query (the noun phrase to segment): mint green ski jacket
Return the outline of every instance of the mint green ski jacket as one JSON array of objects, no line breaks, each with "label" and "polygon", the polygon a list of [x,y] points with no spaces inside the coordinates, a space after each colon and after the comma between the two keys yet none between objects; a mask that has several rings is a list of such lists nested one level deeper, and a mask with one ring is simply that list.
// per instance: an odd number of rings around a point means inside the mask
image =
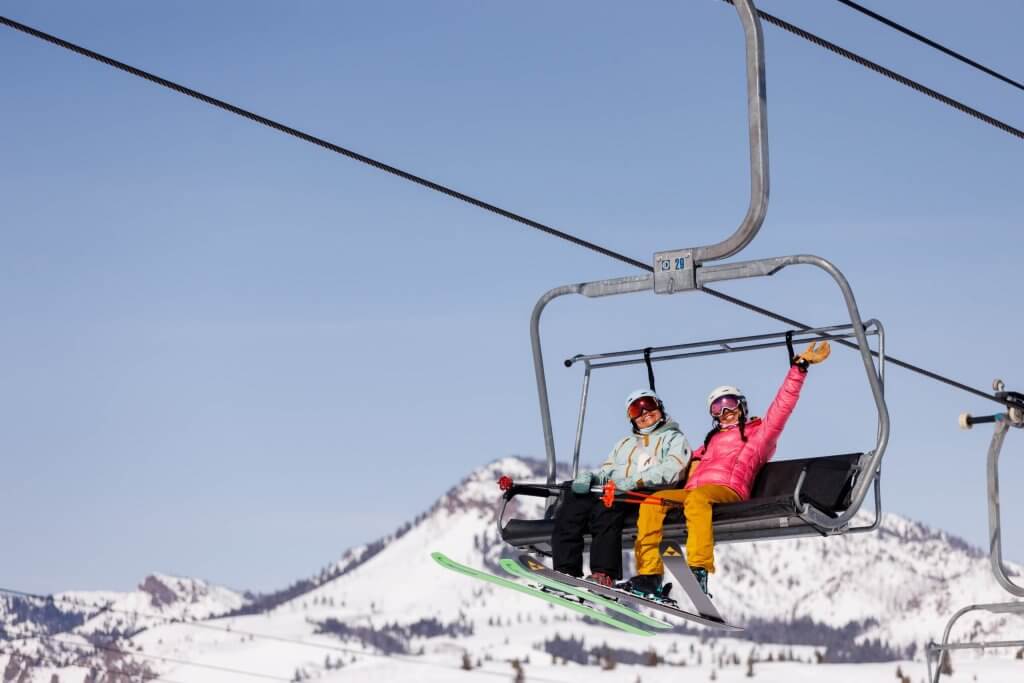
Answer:
[{"label": "mint green ski jacket", "polygon": [[675,421],[668,421],[649,435],[631,434],[618,442],[607,459],[594,474],[602,483],[614,478],[621,479],[631,477],[638,480],[638,486],[654,486],[672,484],[684,479],[692,454],[691,447]]}]

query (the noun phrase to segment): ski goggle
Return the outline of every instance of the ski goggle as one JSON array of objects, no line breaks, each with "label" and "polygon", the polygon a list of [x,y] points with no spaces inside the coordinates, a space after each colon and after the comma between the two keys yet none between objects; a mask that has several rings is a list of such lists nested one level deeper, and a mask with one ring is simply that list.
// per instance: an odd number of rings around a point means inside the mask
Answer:
[{"label": "ski goggle", "polygon": [[731,395],[726,395],[718,398],[713,401],[710,408],[710,412],[713,417],[719,417],[727,410],[738,410],[741,406],[739,397]]},{"label": "ski goggle", "polygon": [[643,396],[632,402],[627,409],[627,414],[630,420],[634,420],[640,417],[645,413],[653,412],[661,409],[658,400],[653,397],[647,396]]}]

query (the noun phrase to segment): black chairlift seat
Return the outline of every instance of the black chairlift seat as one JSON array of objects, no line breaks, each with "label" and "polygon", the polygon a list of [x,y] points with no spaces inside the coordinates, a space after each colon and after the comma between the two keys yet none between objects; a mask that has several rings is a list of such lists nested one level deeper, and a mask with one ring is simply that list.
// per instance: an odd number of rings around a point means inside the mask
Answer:
[{"label": "black chairlift seat", "polygon": [[[801,518],[800,513],[805,503],[835,519],[851,505],[851,493],[866,455],[859,452],[814,458],[772,461],[764,466],[755,481],[749,501],[713,505],[714,532],[716,543],[791,537],[826,533]],[[549,507],[546,518],[538,520],[514,519],[502,521],[505,506],[517,495],[549,497],[553,490],[542,485],[514,485],[504,493],[504,500],[499,517],[499,528],[503,541],[521,549],[527,549],[544,554],[550,554],[555,512],[566,492],[563,488],[554,507]],[[687,532],[681,509],[674,507],[666,516],[664,529],[665,539],[685,543]],[[628,514],[623,534],[623,549],[633,548],[636,538],[636,523],[639,505],[634,505]],[[587,548],[591,540],[586,537]]]}]

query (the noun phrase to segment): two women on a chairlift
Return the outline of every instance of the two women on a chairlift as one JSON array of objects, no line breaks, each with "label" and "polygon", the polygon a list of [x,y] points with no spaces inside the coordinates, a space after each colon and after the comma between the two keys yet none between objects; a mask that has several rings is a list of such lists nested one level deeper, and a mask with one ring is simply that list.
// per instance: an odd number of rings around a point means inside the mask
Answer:
[{"label": "two women on a chairlift", "polygon": [[682,504],[687,528],[686,561],[706,594],[708,574],[715,572],[712,504],[746,501],[760,468],[774,456],[779,438],[796,405],[810,365],[824,361],[830,354],[829,342],[820,342],[791,359],[791,367],[775,397],[762,418],[750,416],[745,395],[735,386],[721,386],[712,391],[706,402],[713,424],[702,445],[692,454],[685,436],[667,414],[662,400],[651,390],[634,391],[627,399],[625,410],[633,432],[619,441],[604,464],[595,472],[580,472],[556,513],[552,546],[554,570],[582,577],[583,535],[592,534],[589,579],[607,586],[622,578],[622,532],[628,508],[624,502],[607,509],[591,491],[592,485],[613,481],[617,490],[659,487],[639,509],[635,549],[637,575],[618,586],[644,596],[668,598],[662,587],[663,564],[659,550],[667,505],[651,504],[661,499]]}]

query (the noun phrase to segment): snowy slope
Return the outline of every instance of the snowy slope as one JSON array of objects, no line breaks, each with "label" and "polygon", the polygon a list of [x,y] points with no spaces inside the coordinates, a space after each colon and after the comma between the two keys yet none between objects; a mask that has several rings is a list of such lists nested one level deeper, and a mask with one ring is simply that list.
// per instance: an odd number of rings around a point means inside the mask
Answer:
[{"label": "snowy slope", "polygon": [[[151,576],[139,592],[127,595],[88,594],[90,601],[113,600],[120,610],[145,613],[119,622],[114,612],[93,617],[69,630],[81,637],[120,632],[115,647],[134,654],[75,662],[51,643],[28,640],[5,643],[7,651],[43,655],[23,682],[48,680],[55,664],[85,664],[59,668],[62,683],[85,681],[90,665],[99,677],[103,669],[143,665],[178,683],[254,680],[252,674],[285,680],[361,681],[390,676],[399,680],[491,680],[512,675],[511,660],[526,661],[527,680],[662,680],[678,680],[683,665],[706,681],[713,669],[719,681],[743,678],[752,655],[760,680],[861,680],[874,677],[893,678],[898,664],[917,681],[925,675],[919,646],[938,637],[952,611],[969,603],[1007,600],[990,575],[986,556],[957,539],[895,515],[886,517],[879,532],[828,539],[814,538],[719,546],[719,570],[711,583],[718,605],[731,620],[746,624],[759,643],[693,631],[645,639],[584,622],[573,613],[439,568],[429,556],[436,549],[475,567],[492,567],[505,549],[497,538],[498,477],[505,473],[520,481],[541,479],[541,462],[507,457],[477,470],[445,494],[427,511],[386,539],[348,551],[335,563],[259,613],[190,623],[157,625],[148,614],[197,620],[243,607],[242,596],[190,580]],[[958,677],[979,675],[985,681],[1024,681],[1024,664],[1009,650],[1003,659],[977,659],[971,654],[956,655]],[[1024,618],[1004,616],[967,621],[957,638],[992,640],[1024,637]],[[815,664],[821,657],[844,651],[836,644],[863,646],[858,656],[898,654],[904,661],[873,664]],[[23,675],[26,657],[20,658],[12,681]],[[0,654],[0,669],[12,667],[10,657]],[[541,512],[536,506],[513,514],[532,516]],[[659,658],[675,666],[642,666]],[[472,671],[458,671],[465,653]],[[616,650],[602,655],[595,650],[604,644]]]}]

